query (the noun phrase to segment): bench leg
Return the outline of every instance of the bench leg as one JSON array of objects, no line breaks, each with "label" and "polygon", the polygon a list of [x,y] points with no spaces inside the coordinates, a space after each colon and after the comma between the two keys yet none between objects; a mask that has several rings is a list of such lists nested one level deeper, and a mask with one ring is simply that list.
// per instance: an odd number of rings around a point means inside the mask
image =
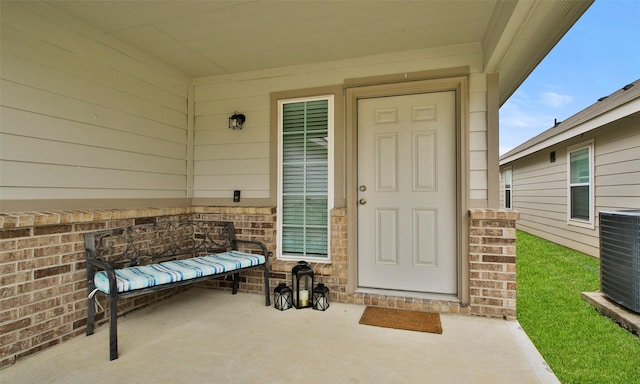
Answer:
[{"label": "bench leg", "polygon": [[110,348],[110,360],[114,360],[118,358],[118,352],[117,329],[117,297],[110,297],[109,301],[110,303],[109,307],[110,317],[110,334],[109,338]]},{"label": "bench leg", "polygon": [[86,335],[89,336],[93,334],[94,332],[95,310],[95,295],[90,295],[88,298],[87,318],[87,322]]},{"label": "bench leg", "polygon": [[264,275],[263,279],[264,281],[264,286],[265,300],[266,306],[270,306],[271,304],[270,297],[270,292],[269,275],[270,275],[268,266],[266,265],[265,264],[264,271]]},{"label": "bench leg", "polygon": [[240,274],[238,273],[234,273],[233,276],[233,283],[232,294],[237,294],[239,286],[239,278]]}]

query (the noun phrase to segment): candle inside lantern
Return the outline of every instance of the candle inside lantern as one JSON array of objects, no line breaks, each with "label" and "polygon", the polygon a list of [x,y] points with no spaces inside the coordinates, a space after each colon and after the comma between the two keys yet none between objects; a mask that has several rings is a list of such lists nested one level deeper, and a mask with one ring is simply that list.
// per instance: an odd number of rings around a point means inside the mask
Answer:
[{"label": "candle inside lantern", "polygon": [[292,287],[294,302],[293,300],[293,305],[298,309],[311,307],[312,302],[312,290],[314,286],[313,275],[313,270],[307,262],[303,261],[299,261],[292,269]]},{"label": "candle inside lantern", "polygon": [[300,305],[304,307],[304,306],[308,306],[309,302],[309,291],[307,290],[301,290],[299,300],[300,298]]}]

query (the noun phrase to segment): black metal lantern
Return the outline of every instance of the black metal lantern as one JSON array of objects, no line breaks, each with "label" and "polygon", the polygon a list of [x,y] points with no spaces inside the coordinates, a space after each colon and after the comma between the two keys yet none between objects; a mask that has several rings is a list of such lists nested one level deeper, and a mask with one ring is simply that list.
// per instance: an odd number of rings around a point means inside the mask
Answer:
[{"label": "black metal lantern", "polygon": [[313,290],[313,309],[317,310],[324,311],[329,308],[329,289],[323,283],[319,283]]},{"label": "black metal lantern", "polygon": [[274,307],[279,310],[283,311],[292,308],[292,290],[284,283],[280,283],[274,290]]},{"label": "black metal lantern", "polygon": [[306,261],[299,261],[296,266],[292,269],[293,301],[294,306],[298,309],[310,307],[312,306],[312,295],[314,280],[314,271]]},{"label": "black metal lantern", "polygon": [[246,119],[245,115],[241,113],[235,112],[229,118],[229,128],[234,130],[238,129],[242,129],[242,126]]}]

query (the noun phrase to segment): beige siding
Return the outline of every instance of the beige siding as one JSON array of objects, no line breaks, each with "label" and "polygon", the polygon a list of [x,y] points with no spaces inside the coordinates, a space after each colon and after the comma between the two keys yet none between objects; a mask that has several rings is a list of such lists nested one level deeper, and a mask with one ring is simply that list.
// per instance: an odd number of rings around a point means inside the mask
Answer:
[{"label": "beige siding", "polygon": [[499,208],[505,208],[505,184],[504,173],[504,169],[500,168],[499,183]]},{"label": "beige siding", "polygon": [[[470,79],[469,118],[469,169],[470,175],[469,190],[469,196],[472,201],[487,201],[488,197],[488,138],[487,115],[487,77],[483,74],[471,74]],[[481,204],[472,204],[472,206],[483,205]]]},{"label": "beige siding", "polygon": [[[482,72],[482,51],[476,44],[428,49],[225,76],[211,77],[192,80],[161,63],[111,39],[68,16],[35,2],[2,2],[2,44],[0,160],[0,193],[3,201],[62,199],[231,198],[233,189],[241,189],[243,198],[271,199],[269,160],[274,155],[270,151],[270,93],[275,92],[343,84],[344,80],[466,66],[470,68],[468,110],[464,123],[469,129],[467,139],[469,152],[468,197],[472,206],[487,206],[488,191],[487,79]],[[234,111],[246,113],[247,121],[242,131],[232,131],[227,128],[227,118]]]},{"label": "beige siding", "polygon": [[[284,91],[344,84],[345,79],[349,79],[463,66],[469,66],[471,70],[469,103],[470,114],[464,118],[469,119],[471,155],[474,164],[470,171],[471,199],[487,199],[487,172],[486,75],[480,73],[481,52],[475,44],[430,50],[423,50],[349,60],[323,63],[227,76],[220,76],[195,79],[194,197],[196,202],[216,198],[231,199],[233,189],[243,189],[241,196],[262,199],[270,199],[269,168],[270,154],[270,93]],[[248,118],[242,131],[232,131],[227,128],[228,116],[235,111],[243,112]],[[242,175],[242,177],[230,177],[230,175]],[[336,140],[345,140],[342,136]]]},{"label": "beige siding", "polygon": [[172,69],[112,40],[82,24],[41,4],[25,2],[2,2],[2,16],[0,135],[0,195],[3,200],[172,198],[187,198],[187,112],[189,79]]},{"label": "beige siding", "polygon": [[[514,184],[513,208],[521,213],[521,219],[517,222],[518,228],[533,234],[593,256],[599,256],[599,243],[598,212],[602,210],[633,209],[640,209],[640,115],[618,121],[593,131],[580,138],[575,138],[518,160],[512,163]],[[567,147],[594,138],[595,229],[586,228],[568,224],[567,217],[567,166],[566,161]],[[549,163],[549,153],[556,150],[556,163]]]}]

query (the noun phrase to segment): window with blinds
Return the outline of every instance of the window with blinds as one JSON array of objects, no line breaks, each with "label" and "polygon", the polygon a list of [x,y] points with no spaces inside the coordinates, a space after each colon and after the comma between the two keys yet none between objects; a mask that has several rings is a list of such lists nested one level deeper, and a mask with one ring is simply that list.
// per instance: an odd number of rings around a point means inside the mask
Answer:
[{"label": "window with blinds", "polygon": [[298,100],[284,100],[279,103],[280,142],[279,147],[279,210],[281,214],[279,220],[279,249],[283,258],[329,260],[329,210],[331,206],[331,135],[333,118],[332,97]]},{"label": "window with blinds", "polygon": [[569,191],[569,219],[590,222],[592,221],[591,196],[592,181],[591,168],[591,145],[569,151],[568,159]]},{"label": "window with blinds", "polygon": [[504,202],[505,208],[509,209],[512,208],[512,170],[511,168],[507,168],[504,172]]}]

